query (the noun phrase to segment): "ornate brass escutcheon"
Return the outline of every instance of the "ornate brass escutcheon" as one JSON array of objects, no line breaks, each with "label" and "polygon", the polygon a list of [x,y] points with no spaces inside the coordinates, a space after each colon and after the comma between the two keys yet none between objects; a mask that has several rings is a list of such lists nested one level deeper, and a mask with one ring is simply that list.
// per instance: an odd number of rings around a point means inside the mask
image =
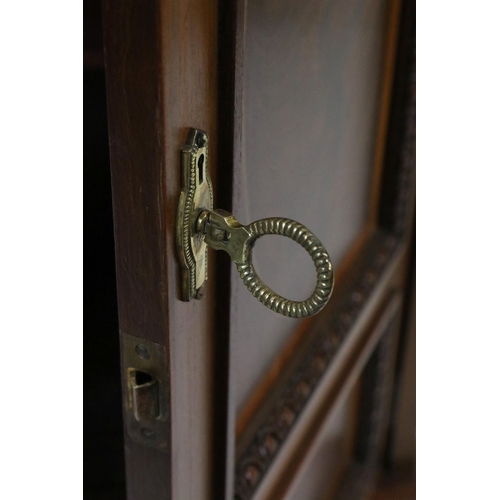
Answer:
[{"label": "ornate brass escutcheon", "polygon": [[191,128],[181,154],[182,176],[182,189],[179,201],[177,227],[177,246],[179,250],[182,271],[181,286],[181,297],[183,301],[188,301],[194,298],[203,298],[203,286],[207,277],[207,268],[208,250],[202,234],[195,230],[196,218],[202,209],[213,209],[213,196],[211,180],[208,174],[208,138],[205,132]]},{"label": "ornate brass escutcheon", "polygon": [[[246,226],[240,224],[233,215],[223,210],[213,210],[213,194],[207,166],[208,161],[208,137],[205,132],[195,129],[191,129],[186,143],[182,150],[182,191],[180,196],[177,223],[177,244],[180,257],[182,272],[181,298],[185,301],[203,297],[203,286],[207,276],[208,261],[207,245],[217,250],[225,250],[237,266],[238,273],[252,295],[269,309],[289,317],[302,318],[316,314],[326,305],[332,293],[334,282],[334,276],[331,262],[326,250],[317,237],[300,223],[290,219],[274,217],[258,220]],[[252,250],[258,238],[271,234],[289,237],[301,245],[313,259],[317,275],[316,287],[312,295],[304,301],[293,301],[280,296],[263,283],[252,264]]]}]

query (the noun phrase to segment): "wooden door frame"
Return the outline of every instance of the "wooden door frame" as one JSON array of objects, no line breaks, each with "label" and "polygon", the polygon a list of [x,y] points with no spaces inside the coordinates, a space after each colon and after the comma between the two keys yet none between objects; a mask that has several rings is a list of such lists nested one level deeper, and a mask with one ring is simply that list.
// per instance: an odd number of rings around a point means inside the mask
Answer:
[{"label": "wooden door frame", "polygon": [[[218,10],[216,0],[143,1],[139,0],[103,0],[104,47],[107,93],[120,337],[123,354],[125,339],[136,338],[151,342],[163,357],[169,377],[161,382],[161,391],[168,396],[166,417],[167,446],[161,450],[129,435],[124,427],[127,499],[165,500],[171,498],[207,498],[213,489],[214,361],[214,287],[212,279],[205,300],[186,303],[180,300],[179,272],[175,246],[175,223],[180,185],[180,149],[191,126],[207,130],[211,138],[213,165],[217,166],[217,112],[218,100],[217,61]],[[125,424],[127,411],[127,367],[122,358],[122,378]]]}]

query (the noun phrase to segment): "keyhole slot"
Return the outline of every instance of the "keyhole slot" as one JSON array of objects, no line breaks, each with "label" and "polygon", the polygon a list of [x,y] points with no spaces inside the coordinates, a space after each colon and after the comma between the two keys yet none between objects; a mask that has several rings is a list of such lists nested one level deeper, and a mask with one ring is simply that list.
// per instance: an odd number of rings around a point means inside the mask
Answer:
[{"label": "keyhole slot", "polygon": [[203,181],[204,160],[205,159],[204,154],[201,154],[198,160],[198,182],[200,185]]}]

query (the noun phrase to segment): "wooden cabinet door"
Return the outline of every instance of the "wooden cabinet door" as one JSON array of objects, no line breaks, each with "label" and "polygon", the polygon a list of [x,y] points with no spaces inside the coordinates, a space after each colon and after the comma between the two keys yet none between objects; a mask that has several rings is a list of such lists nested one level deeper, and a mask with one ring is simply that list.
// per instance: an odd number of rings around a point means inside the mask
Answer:
[{"label": "wooden cabinet door", "polygon": [[[396,193],[401,199],[389,199],[390,181],[383,178],[390,110],[403,5],[397,1],[324,1],[293,2],[276,0],[239,2],[236,17],[235,75],[232,211],[246,223],[275,214],[301,221],[321,239],[330,254],[338,278],[330,304],[315,317],[300,321],[289,319],[264,308],[242,285],[235,268],[232,272],[230,295],[227,475],[226,498],[318,498],[342,487],[339,473],[350,464],[358,433],[354,397],[346,387],[367,345],[399,315],[397,303],[404,284],[405,251],[399,243],[408,221],[411,193]],[[260,238],[253,253],[255,265],[268,284],[279,293],[296,300],[304,300],[314,288],[314,269],[308,255],[297,245],[283,237]],[[399,228],[385,226],[380,210],[383,203],[395,204],[388,210],[400,210]],[[319,444],[330,438],[338,444],[323,452]],[[406,54],[403,65],[411,64],[411,52]],[[404,25],[404,36],[411,36],[411,27]],[[384,314],[389,314],[381,327],[378,322]],[[308,463],[317,464],[307,472]],[[411,189],[409,179],[403,189]],[[409,15],[405,6],[405,23]]]},{"label": "wooden cabinet door", "polygon": [[[396,0],[218,1],[104,0],[103,8],[122,367],[128,499],[269,498],[354,498],[366,493],[355,489],[361,477],[368,488],[387,428],[392,376],[409,259],[413,201],[414,119],[413,4]],[[288,319],[265,308],[246,289],[229,258],[211,251],[208,286],[203,300],[180,301],[180,267],[174,241],[180,182],[180,150],[191,126],[207,131],[210,143],[209,171],[214,184],[215,206],[232,212],[243,223],[274,215],[298,220],[311,229],[327,248],[337,274],[332,300],[317,316],[303,320]],[[254,251],[254,262],[262,278],[280,294],[296,300],[304,299],[314,286],[315,270],[305,251],[289,240],[273,236],[260,239]],[[160,403],[152,420],[138,418],[132,376],[141,370],[152,376]]]}]

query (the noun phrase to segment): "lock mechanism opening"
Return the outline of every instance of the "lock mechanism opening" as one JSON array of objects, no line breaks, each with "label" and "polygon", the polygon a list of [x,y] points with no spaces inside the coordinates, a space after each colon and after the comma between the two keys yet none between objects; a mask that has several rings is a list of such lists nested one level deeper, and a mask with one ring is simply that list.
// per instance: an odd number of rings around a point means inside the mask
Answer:
[{"label": "lock mechanism opening", "polygon": [[129,368],[130,403],[132,406],[133,413],[136,420],[141,421],[151,420],[157,418],[160,414],[159,389],[159,385],[158,381],[148,373],[137,369]]},{"label": "lock mechanism opening", "polygon": [[169,444],[169,407],[168,403],[169,385],[169,379],[167,365],[167,354],[164,347],[148,340],[121,333],[122,349],[122,375],[124,394],[123,400],[124,408],[124,423],[128,436],[135,441],[148,446],[163,450],[167,449]]}]

